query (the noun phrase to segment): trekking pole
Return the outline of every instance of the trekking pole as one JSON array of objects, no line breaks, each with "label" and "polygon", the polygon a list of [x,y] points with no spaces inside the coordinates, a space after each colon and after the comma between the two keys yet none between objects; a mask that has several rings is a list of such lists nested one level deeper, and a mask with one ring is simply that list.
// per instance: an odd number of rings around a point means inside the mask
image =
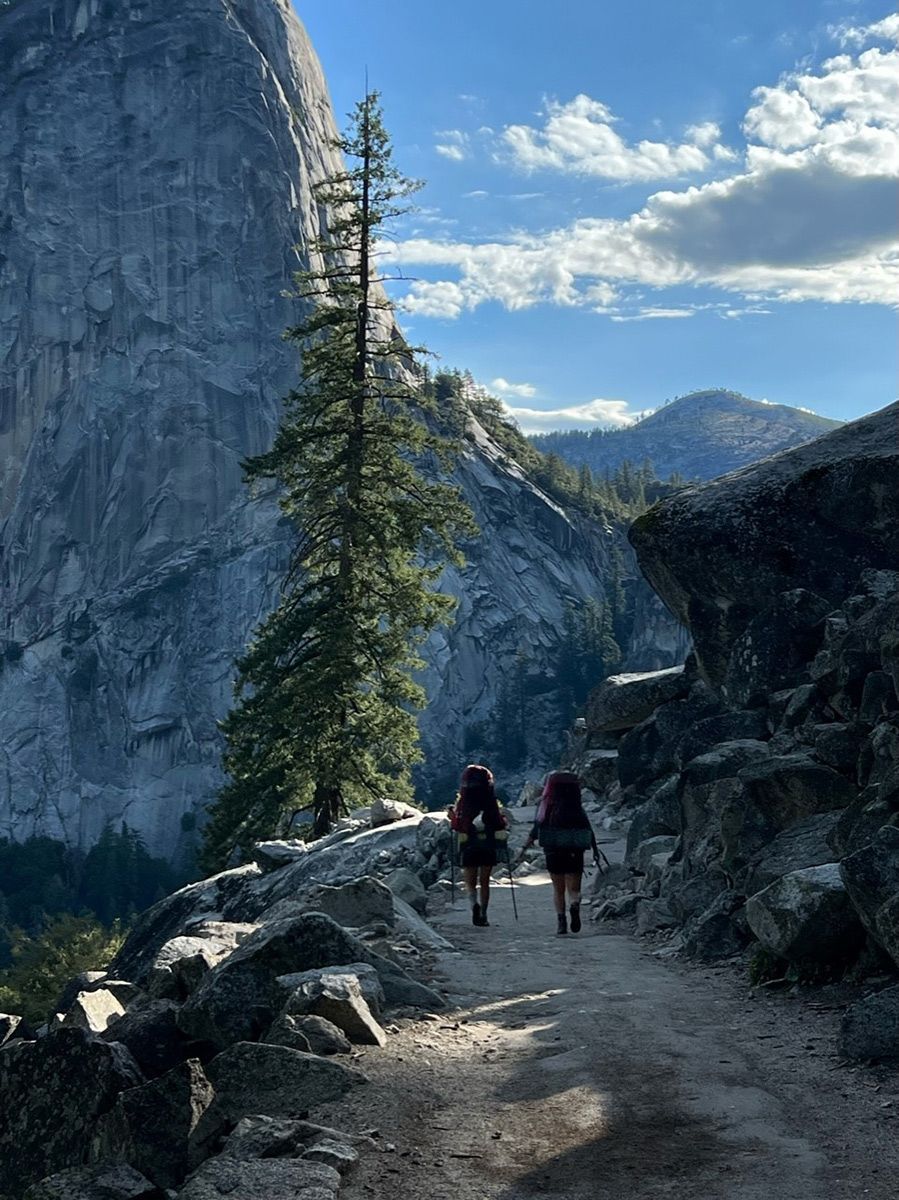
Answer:
[{"label": "trekking pole", "polygon": [[451,905],[455,906],[455,870],[456,848],[456,835],[455,831],[451,831],[451,885]]},{"label": "trekking pole", "polygon": [[512,865],[511,855],[507,846],[506,851],[507,864],[509,872],[510,885],[514,916],[517,923],[518,920],[518,914]]}]

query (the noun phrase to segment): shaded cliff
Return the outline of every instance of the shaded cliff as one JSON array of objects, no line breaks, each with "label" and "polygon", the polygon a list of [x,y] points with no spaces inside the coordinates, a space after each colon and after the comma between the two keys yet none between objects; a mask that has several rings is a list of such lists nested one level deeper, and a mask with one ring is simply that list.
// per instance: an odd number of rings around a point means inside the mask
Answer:
[{"label": "shaded cliff", "polygon": [[[291,5],[283,0],[19,0],[0,10],[0,573],[3,668],[0,674],[0,835],[49,834],[83,846],[95,840],[107,822],[127,819],[156,853],[179,854],[194,835],[195,814],[220,784],[218,720],[230,704],[233,659],[276,596],[290,536],[272,496],[251,502],[242,481],[241,460],[268,446],[300,364],[279,335],[297,316],[282,294],[322,228],[311,185],[338,166],[328,146],[335,129],[321,68]],[[478,434],[469,444],[458,477],[485,531],[464,575],[447,581],[463,597],[457,628],[430,641],[427,683],[433,703],[422,722],[432,761],[460,754],[464,720],[490,709],[503,672],[523,646],[538,672],[552,659],[564,602],[598,592],[610,534],[572,521]]]}]

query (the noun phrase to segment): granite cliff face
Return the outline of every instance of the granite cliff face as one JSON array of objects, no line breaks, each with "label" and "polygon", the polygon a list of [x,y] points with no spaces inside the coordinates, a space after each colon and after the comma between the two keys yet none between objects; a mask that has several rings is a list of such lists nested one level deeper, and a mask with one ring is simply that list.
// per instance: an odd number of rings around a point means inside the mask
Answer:
[{"label": "granite cliff face", "polygon": [[[268,445],[299,364],[279,336],[296,315],[282,294],[321,228],[311,184],[337,166],[328,145],[334,126],[325,84],[313,50],[288,0],[17,0],[0,9],[0,645],[0,836],[43,832],[82,846],[94,841],[107,821],[127,820],[157,853],[176,855],[220,779],[217,722],[229,706],[233,659],[275,598],[289,539],[272,496],[251,502],[242,481],[241,460]],[[463,577],[447,581],[462,597],[457,627],[429,643],[427,683],[433,702],[422,727],[432,759],[458,755],[465,721],[490,711],[503,670],[522,646],[538,667],[551,658],[564,601],[597,593],[611,534],[580,528],[498,455],[487,436],[475,429],[458,476],[485,532]]]}]

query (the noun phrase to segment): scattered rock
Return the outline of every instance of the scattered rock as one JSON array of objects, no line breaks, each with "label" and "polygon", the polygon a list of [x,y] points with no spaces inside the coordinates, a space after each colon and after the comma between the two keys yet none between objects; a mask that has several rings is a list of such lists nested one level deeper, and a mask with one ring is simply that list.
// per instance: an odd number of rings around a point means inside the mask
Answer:
[{"label": "scattered rock", "polygon": [[195,1173],[179,1195],[178,1200],[219,1200],[223,1197],[242,1200],[330,1200],[337,1195],[340,1184],[340,1174],[327,1164],[291,1159],[254,1159],[240,1160],[224,1155],[206,1161]]},{"label": "scattered rock", "polygon": [[660,854],[670,855],[677,844],[677,837],[659,835],[640,842],[628,856],[629,864],[637,874],[647,875],[650,871],[651,865],[654,857]]},{"label": "scattered rock", "polygon": [[334,1061],[281,1046],[261,1043],[239,1043],[217,1055],[207,1067],[207,1075],[215,1091],[215,1099],[210,1110],[216,1118],[235,1123],[244,1117],[259,1114],[274,1117],[303,1117],[311,1108],[336,1100],[352,1088],[366,1082],[365,1074]]},{"label": "scattered rock", "polygon": [[162,1194],[156,1186],[131,1166],[121,1163],[104,1163],[96,1166],[79,1166],[58,1173],[32,1185],[25,1194],[25,1200],[163,1200]]},{"label": "scattered rock", "polygon": [[104,988],[89,992],[82,992],[77,995],[71,1007],[62,1020],[63,1026],[84,1029],[94,1033],[101,1033],[113,1022],[122,1016],[125,1010],[112,993]]},{"label": "scattered rock", "polygon": [[292,994],[285,1008],[285,1013],[301,1015],[314,1015],[325,1019],[343,1031],[352,1042],[383,1046],[387,1041],[386,1035],[374,1017],[362,994],[359,978],[351,974],[327,972],[300,985]]},{"label": "scattered rock", "polygon": [[140,1071],[127,1049],[114,1043],[109,1044],[84,1029],[61,1028],[33,1042],[12,1042],[0,1051],[0,1194],[15,1200],[32,1184],[51,1174],[82,1163],[87,1141],[96,1122],[112,1107],[119,1092],[143,1083]]},{"label": "scattered rock", "polygon": [[324,1056],[349,1053],[353,1045],[346,1036],[338,1027],[322,1017],[314,1015],[298,1016],[283,1012],[276,1020],[263,1040],[272,1044],[278,1044]]},{"label": "scattered rock", "polygon": [[209,971],[235,948],[233,943],[211,937],[189,936],[182,935],[171,939],[165,943],[154,957],[144,977],[148,994],[153,998],[183,1000],[195,990]]},{"label": "scattered rock", "polygon": [[791,872],[746,901],[746,915],[750,927],[763,946],[779,957],[802,966],[809,966],[845,963],[858,953],[864,940],[863,930],[840,875],[839,864],[831,863]]},{"label": "scattered rock", "polygon": [[343,1175],[357,1162],[359,1157],[358,1153],[352,1146],[331,1138],[322,1138],[302,1154],[302,1161],[311,1161],[325,1164],[333,1168]]},{"label": "scattered rock", "polygon": [[842,1017],[838,1046],[838,1051],[843,1058],[854,1061],[874,1061],[899,1062],[899,985],[895,985],[884,990],[868,996],[850,1006]]},{"label": "scattered rock", "polygon": [[[341,974],[350,974],[357,979],[364,999],[374,1016],[379,1019],[385,1003],[385,994],[377,970],[368,962],[354,962],[340,966],[336,973]],[[305,1009],[296,1010],[292,1007],[290,998],[308,983],[320,980],[325,976],[335,973],[334,967],[324,967],[279,977],[278,982],[284,992],[284,1012],[296,1015],[305,1015]]]},{"label": "scattered rock", "polygon": [[121,1093],[114,1107],[100,1122],[91,1146],[91,1156],[94,1161],[111,1159],[128,1162],[159,1187],[167,1189],[179,1187],[189,1172],[208,1155],[209,1142],[223,1130],[223,1125],[207,1121],[201,1123],[214,1098],[213,1090],[198,1060],[191,1060],[178,1066],[160,1078]]}]

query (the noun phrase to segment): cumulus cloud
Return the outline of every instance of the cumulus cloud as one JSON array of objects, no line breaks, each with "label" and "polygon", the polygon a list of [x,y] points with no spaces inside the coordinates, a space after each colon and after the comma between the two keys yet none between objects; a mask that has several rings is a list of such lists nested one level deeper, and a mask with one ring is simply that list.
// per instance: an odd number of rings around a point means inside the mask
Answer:
[{"label": "cumulus cloud", "polygon": [[537,395],[537,390],[535,386],[527,383],[518,384],[512,383],[501,377],[498,377],[490,383],[490,388],[501,396],[512,396],[525,399],[532,398]]},{"label": "cumulus cloud", "polygon": [[[854,54],[839,54],[814,70],[805,68],[757,90],[742,125],[747,141],[743,170],[699,186],[656,192],[630,218],[582,218],[566,227],[538,234],[516,233],[503,240],[475,243],[414,239],[390,251],[403,265],[421,265],[454,279],[416,282],[408,299],[412,311],[453,317],[491,300],[515,311],[543,303],[593,308],[610,316],[652,319],[652,308],[627,310],[621,299],[628,284],[663,288],[677,285],[710,284],[758,300],[894,303],[899,295],[899,242],[896,217],[896,183],[899,176],[899,48],[870,45]],[[524,131],[517,144],[539,157],[562,152],[545,132]],[[692,147],[703,155],[717,134],[711,124],[692,127]],[[608,125],[611,115],[601,105],[579,118],[583,125]],[[866,37],[885,38],[890,19],[866,31]],[[657,305],[656,316],[684,306]],[[588,130],[591,153],[601,141]]]},{"label": "cumulus cloud", "polygon": [[524,433],[528,434],[570,429],[619,428],[632,424],[644,414],[631,412],[625,400],[595,399],[584,404],[550,410],[543,410],[505,405],[506,411],[518,424]]},{"label": "cumulus cloud", "polygon": [[461,162],[467,158],[469,153],[469,142],[468,135],[458,130],[443,130],[437,132],[436,136],[442,140],[435,144],[435,149],[438,154],[453,161]]},{"label": "cumulus cloud", "polygon": [[502,135],[503,150],[516,166],[529,171],[549,169],[622,181],[651,180],[676,177],[708,170],[720,137],[720,128],[712,122],[691,126],[686,133],[687,141],[680,144],[645,140],[630,145],[614,128],[616,118],[605,104],[581,93],[567,103],[548,101],[543,126],[538,129],[528,125],[508,125]]}]

